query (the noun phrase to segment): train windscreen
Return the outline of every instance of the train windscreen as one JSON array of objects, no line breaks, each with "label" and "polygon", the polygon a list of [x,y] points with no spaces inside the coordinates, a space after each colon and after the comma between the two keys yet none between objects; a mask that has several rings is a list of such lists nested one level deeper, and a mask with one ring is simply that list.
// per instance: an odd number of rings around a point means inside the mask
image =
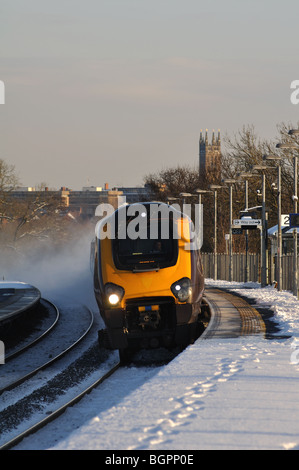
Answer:
[{"label": "train windscreen", "polygon": [[[115,239],[113,241],[113,255],[116,268],[122,270],[130,270],[138,272],[142,271],[155,270],[175,265],[178,257],[178,242],[177,238],[173,236],[173,221],[168,219],[167,239],[161,228],[162,226],[161,220],[157,219],[157,231],[156,236],[152,237],[150,223],[147,224],[145,232],[142,237],[130,238],[127,229],[125,238],[118,236],[120,231],[117,231]],[[128,229],[128,218],[126,224]]]}]

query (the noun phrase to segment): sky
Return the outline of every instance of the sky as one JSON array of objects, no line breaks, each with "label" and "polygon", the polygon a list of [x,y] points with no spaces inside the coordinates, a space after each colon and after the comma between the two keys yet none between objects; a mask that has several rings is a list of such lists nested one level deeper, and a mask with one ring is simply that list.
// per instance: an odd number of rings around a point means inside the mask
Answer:
[{"label": "sky", "polygon": [[75,190],[87,186],[103,186],[107,182],[109,187],[142,186],[146,175],[180,165],[198,166],[198,142],[201,129],[208,129],[209,140],[213,130],[231,136],[245,125],[253,125],[260,138],[276,139],[278,123],[287,122],[297,126],[299,106],[291,103],[291,82],[299,79],[298,2],[294,0],[279,2],[275,0],[217,0],[206,2],[198,0],[63,0],[0,0],[0,79],[5,85],[5,104],[0,104],[0,158],[14,165],[22,186],[35,186],[44,183],[51,188],[68,187]]}]

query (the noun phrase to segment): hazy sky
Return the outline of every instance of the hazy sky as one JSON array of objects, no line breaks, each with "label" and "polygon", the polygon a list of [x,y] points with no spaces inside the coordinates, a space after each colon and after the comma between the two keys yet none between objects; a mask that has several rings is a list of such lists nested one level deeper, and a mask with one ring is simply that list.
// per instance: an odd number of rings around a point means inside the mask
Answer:
[{"label": "hazy sky", "polygon": [[290,102],[290,83],[299,78],[299,32],[298,28],[299,0],[211,0],[0,0],[0,80],[4,80],[6,104],[0,106],[0,157],[15,166],[23,185],[34,186],[44,181],[51,187],[66,186],[76,190],[88,185],[132,186],[143,185],[143,176],[170,166],[198,164],[198,142],[200,130],[208,128],[210,138],[213,129],[231,135],[244,125],[253,124],[261,137],[276,138],[276,124],[282,121],[296,123],[299,118],[299,106]]}]

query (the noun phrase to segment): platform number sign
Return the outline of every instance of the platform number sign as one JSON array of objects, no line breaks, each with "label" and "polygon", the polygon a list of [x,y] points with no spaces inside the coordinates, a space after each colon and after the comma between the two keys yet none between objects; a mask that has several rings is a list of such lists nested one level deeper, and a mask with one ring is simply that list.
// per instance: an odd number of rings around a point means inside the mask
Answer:
[{"label": "platform number sign", "polygon": [[289,217],[289,222],[290,228],[299,227],[299,214],[297,213],[293,213],[295,214],[290,214]]},{"label": "platform number sign", "polygon": [[287,226],[291,225],[290,224],[290,214],[282,214],[281,217],[281,225],[282,227]]}]

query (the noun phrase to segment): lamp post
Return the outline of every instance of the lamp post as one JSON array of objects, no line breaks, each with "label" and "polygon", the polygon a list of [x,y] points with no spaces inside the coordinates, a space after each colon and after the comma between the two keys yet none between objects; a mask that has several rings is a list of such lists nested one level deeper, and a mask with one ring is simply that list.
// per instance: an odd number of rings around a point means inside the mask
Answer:
[{"label": "lamp post", "polygon": [[211,189],[214,193],[214,280],[217,280],[217,190],[222,188],[222,186],[212,184],[214,185],[209,185],[210,191]]},{"label": "lamp post", "polygon": [[196,193],[198,194],[199,198],[199,204],[201,204],[202,195],[209,193],[213,192],[212,191],[200,189],[196,189],[195,192]]},{"label": "lamp post", "polygon": [[[297,233],[297,229],[295,226],[293,233],[294,246],[293,277],[293,295],[298,298],[298,276],[297,255],[297,241],[298,237]],[[294,213],[297,213],[297,204],[298,196],[297,192],[298,172],[298,154],[296,153],[291,157],[294,158],[294,192],[293,199],[294,209]],[[294,150],[298,151],[299,147],[294,143],[277,143],[276,148],[288,150]],[[289,131],[289,135],[299,135],[299,130],[293,129]]]},{"label": "lamp post", "polygon": [[272,161],[278,161],[277,168],[277,219],[278,223],[277,242],[277,285],[278,291],[282,291],[282,271],[281,267],[282,245],[282,239],[281,216],[281,157],[276,155],[263,155],[263,159],[267,161],[271,160]]},{"label": "lamp post", "polygon": [[232,239],[232,229],[233,209],[232,190],[233,184],[237,183],[237,179],[225,179],[221,181],[229,186],[229,207],[230,205],[229,214],[229,265],[229,280],[232,281],[233,279],[233,260]]},{"label": "lamp post", "polygon": [[267,232],[266,216],[265,193],[265,171],[270,167],[266,166],[258,165],[252,166],[252,170],[262,171],[262,222],[261,245],[261,287],[265,287],[267,284],[267,248],[266,244]]},{"label": "lamp post", "polygon": [[197,189],[196,188],[195,192],[198,196],[199,210],[199,220],[200,226],[198,231],[199,231],[201,238],[199,245],[202,246],[203,242],[203,213],[202,196],[206,194],[213,192],[209,190]]},{"label": "lamp post", "polygon": [[180,199],[177,197],[168,197],[167,199],[167,203],[171,203],[175,201],[177,201]]},{"label": "lamp post", "polygon": [[[256,176],[254,175],[255,174],[243,172],[245,173],[239,173],[237,174],[238,178],[244,178],[245,180],[245,211],[247,211],[249,203],[248,186],[248,179],[251,177]],[[245,282],[249,282],[249,249],[248,244],[249,246],[248,239],[248,230],[246,230],[245,233],[245,249],[246,253],[245,270]]]},{"label": "lamp post", "polygon": [[191,219],[191,212],[188,212],[188,207],[191,208],[189,207],[191,206],[186,207],[185,202],[186,202],[186,198],[194,196],[191,193],[183,192],[179,194],[180,198],[182,198],[182,203],[183,201],[182,208],[182,213],[189,216]]},{"label": "lamp post", "polygon": [[179,194],[180,198],[181,196],[183,200],[183,206],[185,203],[185,199],[186,197],[190,197],[194,196],[190,193],[185,193],[183,192]]}]

